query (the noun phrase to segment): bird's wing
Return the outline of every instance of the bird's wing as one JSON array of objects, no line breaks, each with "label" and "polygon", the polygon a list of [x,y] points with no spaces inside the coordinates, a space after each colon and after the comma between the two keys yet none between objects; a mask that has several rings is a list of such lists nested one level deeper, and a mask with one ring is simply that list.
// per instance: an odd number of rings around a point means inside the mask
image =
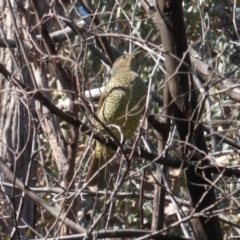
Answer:
[{"label": "bird's wing", "polygon": [[[103,105],[106,100],[107,97],[108,99],[110,94],[112,98],[113,97],[113,93],[115,94],[117,89],[115,88],[118,88],[122,86],[121,81],[121,76],[117,75],[117,76],[111,78],[109,82],[106,86],[99,100],[97,111],[97,115],[99,113]],[[116,100],[115,100],[116,102],[118,97],[122,98],[121,94],[120,96],[116,96]]]},{"label": "bird's wing", "polygon": [[124,86],[116,86],[112,87],[104,93],[100,100],[98,110],[98,116],[103,122],[108,123],[118,124],[120,125],[123,121],[124,123],[124,115],[126,114],[126,110],[128,103],[129,99],[131,98],[129,89]]}]

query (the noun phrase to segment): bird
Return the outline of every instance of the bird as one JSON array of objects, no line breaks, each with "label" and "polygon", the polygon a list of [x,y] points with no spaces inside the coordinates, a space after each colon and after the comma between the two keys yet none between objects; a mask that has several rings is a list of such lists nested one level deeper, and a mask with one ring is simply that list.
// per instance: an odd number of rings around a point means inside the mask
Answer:
[{"label": "bird", "polygon": [[[146,104],[146,100],[147,88],[144,82],[138,74],[133,69],[133,61],[137,54],[124,54],[117,58],[112,67],[110,79],[103,92],[100,98],[96,114],[99,121],[94,120],[94,124],[95,131],[106,136],[110,136],[109,132],[104,129],[103,124],[107,127],[116,138],[120,140],[122,136],[126,140],[132,137],[138,126]],[[95,140],[95,146],[89,169],[85,180],[89,187],[95,186],[99,189],[105,189],[109,180],[109,165],[105,166],[102,170],[98,170],[107,163],[114,155],[114,150]]]}]

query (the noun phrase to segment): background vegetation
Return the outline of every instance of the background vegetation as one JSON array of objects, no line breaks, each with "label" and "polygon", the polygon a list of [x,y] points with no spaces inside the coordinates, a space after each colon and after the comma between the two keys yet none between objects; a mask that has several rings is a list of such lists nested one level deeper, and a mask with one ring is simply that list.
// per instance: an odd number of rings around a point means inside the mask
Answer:
[{"label": "background vegetation", "polygon": [[[96,238],[143,239],[214,239],[230,239],[240,235],[239,216],[239,135],[239,105],[240,101],[239,72],[240,55],[239,48],[240,2],[235,0],[203,0],[171,1],[166,0],[152,1],[84,1],[47,1],[3,0],[0,4],[0,168],[1,175],[0,200],[0,234],[3,239],[51,239],[57,237],[71,239],[76,233],[81,240],[98,233]],[[116,58],[124,52],[133,52],[142,50],[135,63],[135,69],[149,87],[145,113],[134,138],[130,139],[120,147],[114,141],[95,134],[92,123],[99,98],[104,86],[109,79],[111,67]],[[111,146],[118,152],[108,179],[113,186],[106,191],[91,190],[83,183],[92,154],[92,139],[97,139]],[[184,30],[181,24],[182,19],[186,25]],[[185,38],[189,47],[184,47]],[[177,87],[176,93],[172,84]]]}]

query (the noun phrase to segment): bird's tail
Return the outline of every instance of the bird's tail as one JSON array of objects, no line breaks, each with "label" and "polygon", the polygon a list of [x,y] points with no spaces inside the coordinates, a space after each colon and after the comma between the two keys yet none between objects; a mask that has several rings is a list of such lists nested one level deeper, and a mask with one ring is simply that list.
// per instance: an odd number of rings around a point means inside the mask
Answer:
[{"label": "bird's tail", "polygon": [[[104,189],[107,185],[109,180],[109,164],[107,165],[106,164],[108,160],[112,157],[114,153],[112,149],[96,141],[96,144],[92,159],[91,158],[91,162],[86,178],[86,182],[90,181],[87,186],[96,186],[100,189]],[[102,166],[106,165],[105,167]],[[102,168],[101,170],[99,169]]]}]

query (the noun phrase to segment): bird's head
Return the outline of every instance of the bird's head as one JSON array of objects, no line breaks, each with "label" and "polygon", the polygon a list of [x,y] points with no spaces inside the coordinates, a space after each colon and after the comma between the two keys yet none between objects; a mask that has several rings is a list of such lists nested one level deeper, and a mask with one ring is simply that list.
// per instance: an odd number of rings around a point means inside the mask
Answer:
[{"label": "bird's head", "polygon": [[111,72],[111,74],[112,76],[116,74],[117,72],[127,70],[132,69],[132,61],[135,57],[135,55],[133,54],[123,54],[123,55],[116,59],[116,60],[113,65]]}]

